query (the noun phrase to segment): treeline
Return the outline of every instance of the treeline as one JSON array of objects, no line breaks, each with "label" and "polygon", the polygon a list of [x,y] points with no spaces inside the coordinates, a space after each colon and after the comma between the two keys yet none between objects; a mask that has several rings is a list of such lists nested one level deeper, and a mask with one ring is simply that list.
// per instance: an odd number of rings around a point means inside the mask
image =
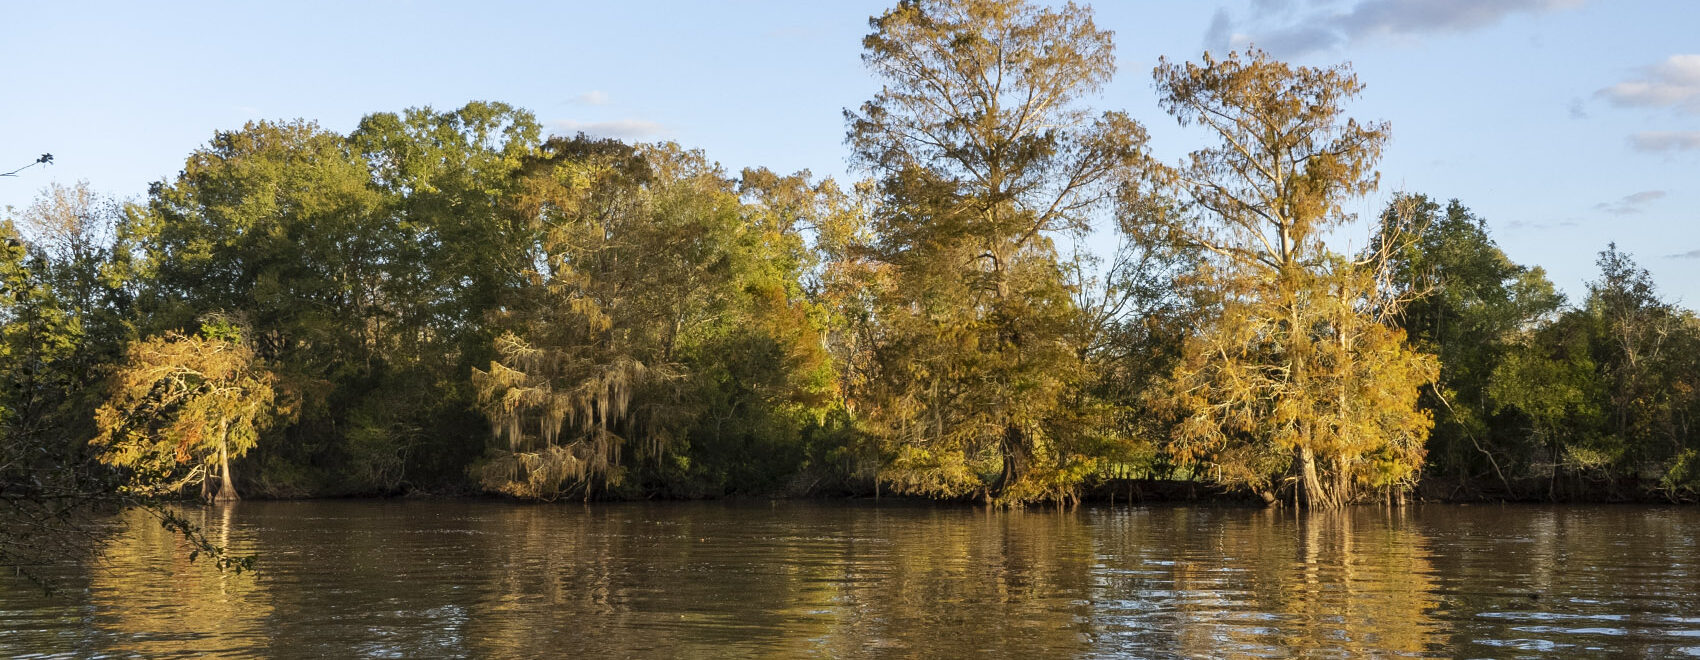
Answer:
[{"label": "treeline", "polygon": [[1394,259],[1398,283],[1424,293],[1409,306],[1398,322],[1417,346],[1440,357],[1439,383],[1423,390],[1423,405],[1435,419],[1424,470],[1426,490],[1435,497],[1505,497],[1521,499],[1615,499],[1657,498],[1692,502],[1700,492],[1700,445],[1690,428],[1700,411],[1700,316],[1661,299],[1649,274],[1613,244],[1598,255],[1599,272],[1580,301],[1566,302],[1539,268],[1516,265],[1493,243],[1485,221],[1454,200],[1443,207],[1427,198],[1414,197],[1415,213],[1427,230]]},{"label": "treeline", "polygon": [[[1585,299],[1570,306],[1539,270],[1511,263],[1467,208],[1398,194],[1361,253],[1337,253],[1321,237],[1351,220],[1342,204],[1374,190],[1387,124],[1348,119],[1344,106],[1362,87],[1347,67],[1295,68],[1256,51],[1156,67],[1161,108],[1211,144],[1170,165],[1148,151],[1144,127],[1130,115],[1086,106],[1114,73],[1113,43],[1085,9],[1054,10],[1014,0],[907,1],[872,20],[863,58],[885,87],[847,117],[850,153],[869,178],[851,187],[753,168],[734,174],[682,146],[545,136],[532,113],[497,103],[369,115],[345,135],[305,121],[260,122],[216,135],[140,202],[119,204],[79,187],[52,187],[5,223],[0,269],[0,485],[11,498],[98,492],[285,497],[483,490],[529,499],[895,492],[1013,504],[1076,499],[1093,482],[1137,476],[1211,481],[1312,508],[1402,495],[1419,486],[1437,496],[1694,498],[1700,491],[1700,454],[1687,422],[1700,408],[1700,319],[1659,299],[1647,273],[1611,246]],[[1080,245],[1113,234],[1118,248],[1097,256]]]},{"label": "treeline", "polygon": [[54,448],[47,465],[93,458],[120,468],[130,487],[170,493],[239,475],[241,493],[277,497],[457,490],[469,483],[525,497],[553,497],[570,490],[684,496],[777,491],[821,464],[840,472],[848,429],[822,337],[831,313],[806,289],[818,261],[799,225],[838,192],[797,178],[751,170],[731,179],[698,154],[669,145],[633,146],[584,138],[543,140],[532,114],[498,104],[474,103],[455,111],[371,115],[347,136],[305,122],[257,123],[219,135],[191,156],[176,180],[154,185],[145,203],[122,206],[100,202],[84,188],[54,188],[8,228],[6,358],[8,448]]}]

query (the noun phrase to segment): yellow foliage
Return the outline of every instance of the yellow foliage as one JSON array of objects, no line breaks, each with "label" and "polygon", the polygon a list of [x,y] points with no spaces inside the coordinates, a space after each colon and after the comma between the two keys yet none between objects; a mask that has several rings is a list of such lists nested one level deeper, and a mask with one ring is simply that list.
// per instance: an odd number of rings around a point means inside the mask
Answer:
[{"label": "yellow foliage", "polygon": [[1218,480],[1264,490],[1282,479],[1301,480],[1310,503],[1325,506],[1347,502],[1365,491],[1412,486],[1421,467],[1431,417],[1417,405],[1419,390],[1438,376],[1438,360],[1408,347],[1403,331],[1386,325],[1378,315],[1372,272],[1335,258],[1327,269],[1303,279],[1300,288],[1284,288],[1277,282],[1207,273],[1213,285],[1229,293],[1219,302],[1221,314],[1187,342],[1173,377],[1172,406],[1182,416],[1173,447],[1178,459],[1212,464]]},{"label": "yellow foliage", "polygon": [[219,465],[242,455],[257,444],[259,431],[270,424],[278,410],[274,389],[275,377],[259,364],[250,346],[233,337],[186,335],[172,332],[131,344],[111,383],[107,400],[96,412],[98,434],[90,443],[101,450],[99,461],[126,469],[131,477],[127,488],[146,494],[172,493],[201,482],[219,471]]}]

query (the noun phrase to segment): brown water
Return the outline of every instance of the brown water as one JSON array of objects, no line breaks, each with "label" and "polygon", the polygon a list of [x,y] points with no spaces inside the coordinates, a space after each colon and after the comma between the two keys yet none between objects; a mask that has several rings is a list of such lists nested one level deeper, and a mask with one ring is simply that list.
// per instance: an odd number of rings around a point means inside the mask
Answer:
[{"label": "brown water", "polygon": [[1002,513],[967,508],[806,502],[523,506],[491,502],[251,502],[193,511],[214,538],[260,556],[259,573],[232,577],[189,562],[179,541],[138,515],[104,551],[98,566],[61,573],[62,589],[52,597],[13,577],[0,579],[0,655],[497,657],[1116,656],[1461,655],[1465,656],[1700,655],[1700,508],[1432,506],[1393,511],[1377,508],[1302,517],[1261,510],[1198,508],[1118,508]]}]

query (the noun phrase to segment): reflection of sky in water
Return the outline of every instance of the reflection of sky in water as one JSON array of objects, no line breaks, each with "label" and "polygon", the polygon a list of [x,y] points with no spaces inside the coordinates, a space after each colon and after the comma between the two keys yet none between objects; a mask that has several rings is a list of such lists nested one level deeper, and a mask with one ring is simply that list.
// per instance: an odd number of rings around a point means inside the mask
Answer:
[{"label": "reflection of sky in water", "polygon": [[187,561],[181,542],[140,516],[104,551],[103,568],[60,571],[60,593],[50,599],[19,579],[0,583],[0,655],[39,653],[165,656],[636,656],[1291,655],[1700,654],[1700,595],[1694,588],[1700,509],[1617,507],[1481,507],[1365,508],[1316,517],[1249,509],[1158,508],[992,513],[970,508],[806,502],[523,506],[492,502],[355,502],[244,502],[233,508],[190,510],[216,542],[260,555],[259,574],[230,577]]}]

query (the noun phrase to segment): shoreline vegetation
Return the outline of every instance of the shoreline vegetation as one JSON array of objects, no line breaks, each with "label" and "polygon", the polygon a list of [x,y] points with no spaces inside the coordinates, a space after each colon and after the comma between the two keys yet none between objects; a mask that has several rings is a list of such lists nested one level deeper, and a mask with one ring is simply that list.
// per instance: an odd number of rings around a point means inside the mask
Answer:
[{"label": "shoreline vegetation", "polygon": [[[1503,485],[1477,482],[1449,482],[1431,478],[1420,483],[1402,499],[1353,502],[1350,506],[1403,506],[1493,504],[1608,504],[1685,505],[1693,502],[1675,500],[1636,479],[1600,480],[1571,479],[1555,485],[1543,478],[1526,478],[1511,483],[1513,490],[1504,490]],[[1156,478],[1117,478],[1083,484],[1077,498],[1065,504],[1134,505],[1225,505],[1263,508],[1283,505],[1265,500],[1257,491],[1200,480]],[[690,497],[631,497],[598,499],[590,502],[695,502],[721,500],[744,501],[836,501],[872,503],[909,502],[982,507],[986,504],[982,498],[967,497],[948,499],[883,491],[876,495],[870,484],[864,489],[848,488],[791,493],[783,492],[737,492]],[[467,489],[456,491],[413,490],[391,493],[347,494],[288,499],[255,497],[258,501],[307,501],[319,499],[392,500],[475,500],[532,502],[551,504],[564,502],[509,497],[504,494]],[[1054,503],[1040,503],[1039,510],[1049,509]]]},{"label": "shoreline vegetation", "polygon": [[[1511,483],[1515,490],[1507,491],[1499,484],[1426,480],[1399,499],[1354,502],[1341,508],[1394,506],[1520,504],[1687,505],[1693,502],[1675,500],[1635,480],[1601,481],[1573,480],[1554,486],[1546,479],[1530,478]],[[971,497],[948,499],[883,491],[877,497],[870,485],[867,489],[845,489],[799,493],[771,492],[737,492],[690,497],[634,497],[558,500],[527,499],[472,489],[453,491],[410,490],[405,492],[345,494],[292,498],[245,497],[252,500],[273,502],[335,500],[503,501],[549,505],[560,504],[634,503],[731,501],[736,502],[841,502],[871,504],[933,504],[985,508],[985,500]],[[1217,506],[1292,509],[1291,505],[1266,501],[1259,492],[1200,480],[1149,478],[1103,480],[1082,485],[1077,497],[1061,505],[1065,508],[1086,505],[1135,506]],[[1035,503],[1035,511],[1055,510],[1059,503]],[[161,503],[197,503],[198,499],[188,498]]]},{"label": "shoreline vegetation", "polygon": [[[883,89],[845,114],[847,148],[863,179],[849,183],[753,168],[728,173],[706,154],[673,143],[633,144],[583,135],[547,137],[532,112],[494,102],[369,114],[345,135],[306,120],[260,121],[218,132],[140,200],[116,201],[80,185],[51,187],[0,225],[0,497],[12,519],[83,492],[141,507],[177,498],[228,499],[479,492],[546,501],[877,492],[1003,506],[1076,503],[1131,475],[1276,505],[1315,509],[1420,498],[1693,501],[1700,497],[1700,317],[1661,298],[1647,271],[1610,244],[1584,297],[1568,301],[1537,266],[1513,264],[1463,202],[1402,191],[1368,225],[1367,249],[1347,255],[1323,242],[1327,232],[1356,226],[1346,204],[1378,189],[1390,124],[1349,114],[1363,86],[1349,66],[1291,66],[1255,49],[1158,63],[1151,73],[1160,108],[1094,109],[1115,70],[1114,43],[1085,6],[1048,7],[1018,0],[910,0],[871,19],[862,59]],[[1178,121],[1204,145],[1189,154],[1154,154],[1141,121]],[[0,542],[0,563],[19,564],[27,542]],[[1109,237],[1116,248],[1096,254],[1075,248]]]}]

